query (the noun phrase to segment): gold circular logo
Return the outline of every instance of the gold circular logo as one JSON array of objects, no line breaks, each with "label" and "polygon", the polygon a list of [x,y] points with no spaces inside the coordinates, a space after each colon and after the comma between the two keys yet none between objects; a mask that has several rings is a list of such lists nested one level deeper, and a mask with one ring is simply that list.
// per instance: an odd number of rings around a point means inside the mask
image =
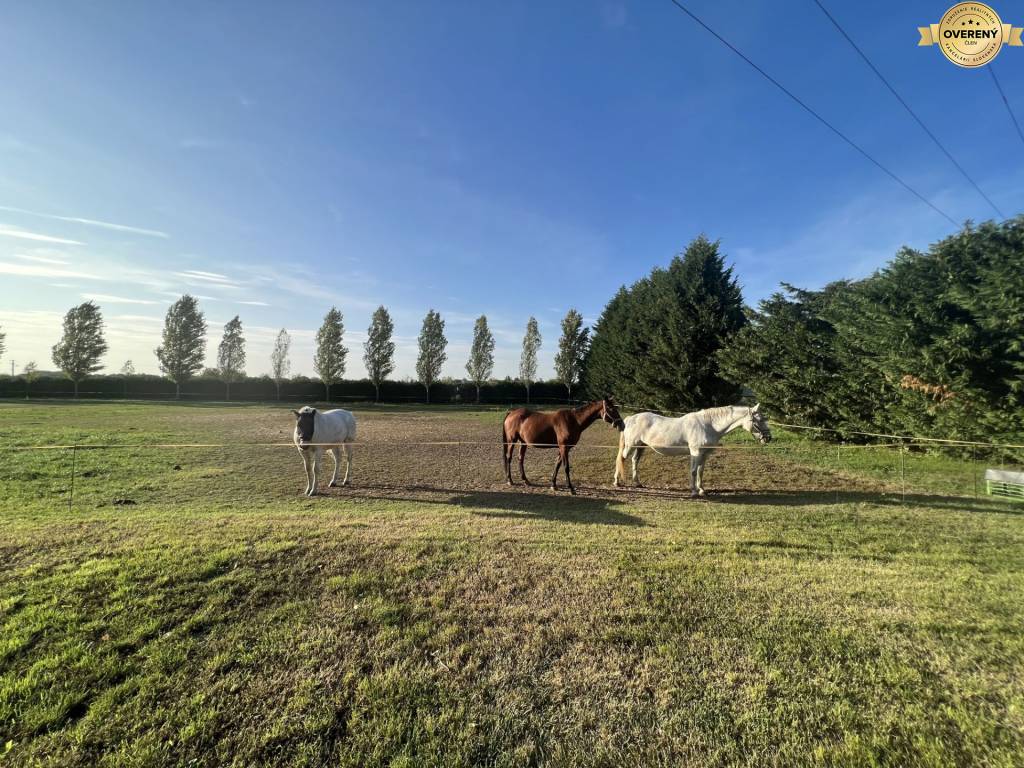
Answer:
[{"label": "gold circular logo", "polygon": [[1003,26],[1000,18],[994,10],[985,4],[973,2],[965,2],[952,6],[942,17],[938,25],[939,38],[938,42],[943,54],[953,63],[963,67],[971,68],[983,66],[994,59],[1003,46]]}]

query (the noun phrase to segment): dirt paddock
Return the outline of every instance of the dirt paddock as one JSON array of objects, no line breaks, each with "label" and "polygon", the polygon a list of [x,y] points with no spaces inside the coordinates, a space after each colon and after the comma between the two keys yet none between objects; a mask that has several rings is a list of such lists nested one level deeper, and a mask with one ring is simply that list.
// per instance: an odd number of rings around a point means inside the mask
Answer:
[{"label": "dirt paddock", "polygon": [[[551,489],[551,475],[558,457],[554,449],[528,448],[525,467],[531,486],[524,485],[519,478],[516,453],[512,466],[513,487],[506,484],[502,462],[501,430],[504,411],[483,412],[353,409],[359,425],[351,485],[345,488],[326,488],[334,462],[325,454],[322,493],[331,496],[359,496],[432,501],[447,500],[462,492],[499,494],[505,503],[519,496],[570,498],[562,471],[558,477],[558,490]],[[734,435],[709,458],[705,471],[705,485],[711,498],[727,498],[734,501],[766,495],[803,495],[824,499],[839,488],[848,493],[876,494],[896,491],[891,484],[807,462],[806,449],[797,456],[792,447],[778,442],[763,446],[744,434]],[[655,497],[689,500],[689,457],[663,457],[646,450],[640,466],[641,487],[614,488],[613,478],[618,431],[599,421],[586,431],[570,455],[572,478],[580,498],[625,502]],[[289,441],[293,421],[273,410],[262,415],[248,439],[260,441]],[[289,448],[276,457],[286,463],[288,476],[296,489],[303,484],[301,461]],[[229,411],[220,417],[231,434],[240,428]],[[829,457],[833,449],[823,445],[816,450]]]}]

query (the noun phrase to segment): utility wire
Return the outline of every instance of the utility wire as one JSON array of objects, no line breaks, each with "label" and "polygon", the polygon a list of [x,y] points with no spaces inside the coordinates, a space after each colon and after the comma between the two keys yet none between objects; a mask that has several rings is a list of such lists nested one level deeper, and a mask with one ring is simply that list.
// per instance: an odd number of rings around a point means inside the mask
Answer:
[{"label": "utility wire", "polygon": [[678,0],[670,0],[675,6],[742,59],[766,79],[879,169],[917,198],[956,227],[960,226],[953,218],[935,205],[842,132],[764,70],[692,12]]},{"label": "utility wire", "polygon": [[988,69],[995,85],[998,91],[1022,142],[1024,142],[1024,134],[1010,106],[1006,96],[996,76],[993,66],[990,63],[986,68]]},{"label": "utility wire", "polygon": [[900,103],[951,162],[995,211],[1001,219],[1006,219],[1005,215],[991,199],[986,195],[975,181],[932,132],[901,96],[838,22],[827,9],[820,0],[813,0],[816,4],[851,46]]}]

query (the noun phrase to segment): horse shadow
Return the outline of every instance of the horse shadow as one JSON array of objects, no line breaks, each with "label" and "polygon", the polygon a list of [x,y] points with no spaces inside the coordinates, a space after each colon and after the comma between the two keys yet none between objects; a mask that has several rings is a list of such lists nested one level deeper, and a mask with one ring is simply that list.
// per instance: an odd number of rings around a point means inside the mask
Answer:
[{"label": "horse shadow", "polygon": [[573,497],[564,492],[555,492],[539,489],[521,492],[500,490],[447,488],[430,485],[412,485],[399,489],[381,486],[361,486],[358,497],[389,501],[402,501],[459,507],[474,515],[493,518],[517,518],[525,520],[540,520],[576,524],[589,524],[643,527],[649,525],[642,518],[624,511],[625,503],[598,495],[588,495],[584,492]]},{"label": "horse shadow", "polygon": [[642,527],[648,525],[643,519],[621,510],[623,503],[598,496],[559,497],[552,493],[523,493],[492,491],[476,491],[456,494],[450,501],[453,505],[467,508],[472,514],[486,517],[505,518],[518,518],[528,520],[545,520],[565,523],[619,525]]}]

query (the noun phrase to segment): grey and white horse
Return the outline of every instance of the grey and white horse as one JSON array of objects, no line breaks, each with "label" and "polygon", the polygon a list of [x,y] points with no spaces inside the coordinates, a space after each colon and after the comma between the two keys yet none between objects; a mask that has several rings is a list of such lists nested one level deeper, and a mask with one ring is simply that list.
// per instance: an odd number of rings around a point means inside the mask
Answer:
[{"label": "grey and white horse", "polygon": [[625,460],[632,460],[632,481],[639,487],[638,464],[646,447],[660,454],[672,456],[690,453],[691,497],[706,496],[702,483],[704,466],[713,446],[717,445],[723,436],[733,430],[742,427],[764,445],[772,440],[767,418],[760,412],[759,404],[752,407],[726,406],[706,409],[690,413],[678,418],[669,418],[645,411],[625,418],[625,427],[620,436],[614,479],[615,486],[621,486],[620,477],[625,477]]},{"label": "grey and white horse", "polygon": [[317,485],[324,449],[330,450],[334,460],[334,472],[329,486],[334,487],[338,485],[341,449],[344,448],[346,459],[345,475],[341,485],[346,486],[349,481],[352,462],[352,443],[356,438],[356,422],[353,413],[343,409],[336,409],[325,411],[318,411],[314,408],[308,406],[292,411],[296,418],[296,424],[293,436],[293,441],[301,454],[307,479],[306,496],[314,496],[317,492]]}]

